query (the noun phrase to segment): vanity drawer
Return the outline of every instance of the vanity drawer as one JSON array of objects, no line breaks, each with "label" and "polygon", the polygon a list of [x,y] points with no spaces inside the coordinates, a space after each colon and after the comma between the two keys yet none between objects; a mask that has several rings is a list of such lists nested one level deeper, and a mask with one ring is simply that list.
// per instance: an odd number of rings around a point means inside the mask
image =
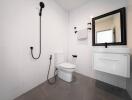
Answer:
[{"label": "vanity drawer", "polygon": [[130,58],[128,54],[120,54],[104,53],[94,53],[93,60],[94,69],[100,71],[101,71],[112,74],[121,76],[126,77],[130,77],[130,73],[129,70],[130,72],[130,67],[129,62],[130,64]]}]

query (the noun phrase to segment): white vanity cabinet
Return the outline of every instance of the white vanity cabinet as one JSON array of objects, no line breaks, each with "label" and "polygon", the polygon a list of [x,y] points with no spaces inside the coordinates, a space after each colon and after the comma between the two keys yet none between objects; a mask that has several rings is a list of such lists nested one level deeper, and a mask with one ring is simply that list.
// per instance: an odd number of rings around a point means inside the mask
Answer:
[{"label": "white vanity cabinet", "polygon": [[115,75],[117,75],[128,78],[130,77],[130,50],[127,48],[96,48],[94,49],[93,58],[93,65],[94,69],[100,71],[108,73]]}]

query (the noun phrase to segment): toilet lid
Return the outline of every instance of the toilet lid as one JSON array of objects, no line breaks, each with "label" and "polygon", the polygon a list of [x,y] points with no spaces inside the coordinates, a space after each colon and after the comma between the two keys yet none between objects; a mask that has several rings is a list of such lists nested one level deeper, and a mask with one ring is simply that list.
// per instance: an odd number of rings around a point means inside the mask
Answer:
[{"label": "toilet lid", "polygon": [[59,64],[59,66],[65,68],[73,69],[77,66],[76,65],[69,63],[61,63],[63,64]]}]

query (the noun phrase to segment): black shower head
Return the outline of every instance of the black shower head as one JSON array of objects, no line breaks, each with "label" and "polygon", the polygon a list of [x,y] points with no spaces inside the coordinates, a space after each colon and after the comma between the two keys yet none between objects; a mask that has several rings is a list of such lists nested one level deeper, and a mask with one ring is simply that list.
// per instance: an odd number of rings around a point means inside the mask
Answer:
[{"label": "black shower head", "polygon": [[39,16],[43,15],[42,14],[42,8],[46,7],[45,6],[43,2],[39,2],[41,3],[38,5],[40,5],[40,9]]},{"label": "black shower head", "polygon": [[45,6],[43,2],[40,2],[40,7],[42,8],[46,7]]}]

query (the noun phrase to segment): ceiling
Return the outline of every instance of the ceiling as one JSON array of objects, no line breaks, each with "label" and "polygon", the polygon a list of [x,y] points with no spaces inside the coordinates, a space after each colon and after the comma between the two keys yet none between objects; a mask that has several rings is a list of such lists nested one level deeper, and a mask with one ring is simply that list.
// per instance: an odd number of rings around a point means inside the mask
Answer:
[{"label": "ceiling", "polygon": [[57,3],[65,9],[67,10],[71,10],[76,8],[79,7],[84,4],[88,1],[90,0],[55,0]]}]

